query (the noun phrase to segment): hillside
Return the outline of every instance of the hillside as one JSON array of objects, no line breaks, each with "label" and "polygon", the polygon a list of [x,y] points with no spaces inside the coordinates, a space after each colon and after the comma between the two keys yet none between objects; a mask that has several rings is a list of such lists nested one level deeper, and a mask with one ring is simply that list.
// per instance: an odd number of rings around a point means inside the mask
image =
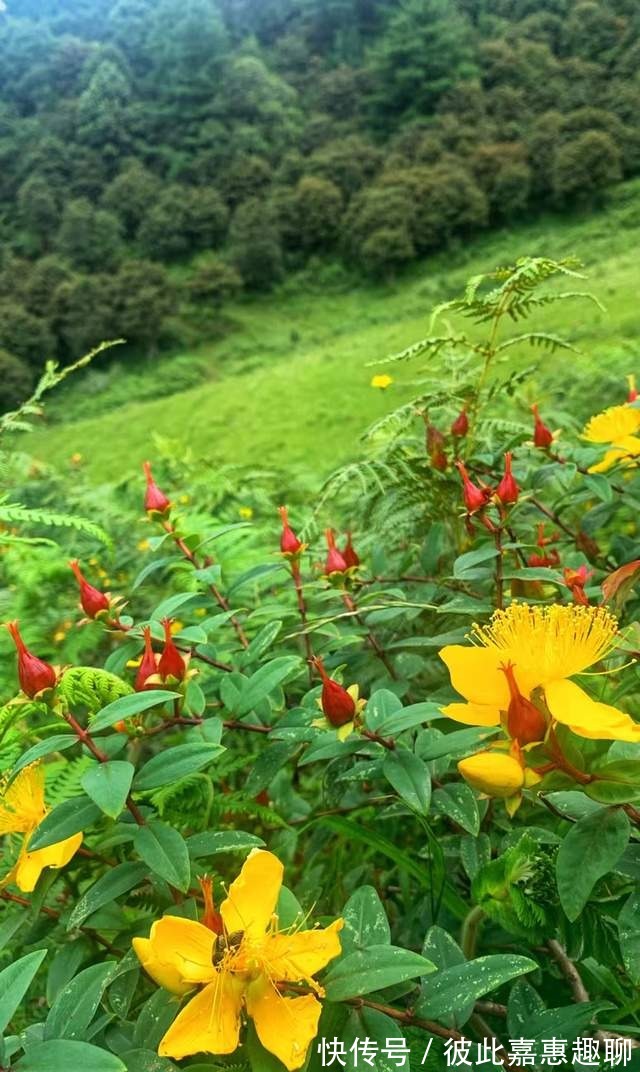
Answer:
[{"label": "hillside", "polygon": [[[64,407],[75,419],[37,431],[24,440],[25,448],[42,460],[66,468],[73,453],[81,453],[90,478],[100,480],[130,473],[153,449],[154,432],[189,446],[214,466],[230,463],[309,467],[322,474],[355,453],[359,436],[369,422],[391,407],[388,396],[368,386],[375,368],[366,367],[423,335],[431,306],[456,293],[470,275],[513,260],[521,254],[576,255],[584,261],[590,288],[606,306],[606,311],[577,302],[570,338],[584,352],[581,358],[535,356],[539,366],[534,382],[545,386],[545,398],[555,398],[560,411],[569,398],[578,417],[586,415],[596,395],[618,400],[623,387],[616,382],[637,365],[638,310],[632,302],[639,286],[635,253],[640,237],[640,183],[620,186],[606,211],[561,221],[556,216],[479,240],[463,249],[425,261],[400,278],[394,287],[363,285],[347,293],[288,291],[234,306],[230,313],[236,327],[225,338],[191,355],[208,367],[210,378],[200,386],[148,402],[131,402],[109,412],[110,394],[87,389],[92,380],[77,381],[66,396]],[[394,367],[393,403],[411,395],[410,372]],[[171,383],[171,358],[149,366],[145,375]],[[568,305],[562,313],[551,312],[540,318],[539,325],[553,331],[557,317],[573,315]],[[120,398],[127,390],[127,372],[113,388]]]},{"label": "hillside", "polygon": [[640,173],[640,90],[637,79],[640,26],[633,0],[137,0],[9,0],[0,6],[0,408],[10,408],[28,393],[46,354],[68,363],[107,337],[126,336],[128,362],[205,343],[219,332],[240,294],[256,294],[330,264],[328,275],[389,282],[406,267],[500,227],[513,225],[550,208],[562,213],[595,208],[615,185]]}]

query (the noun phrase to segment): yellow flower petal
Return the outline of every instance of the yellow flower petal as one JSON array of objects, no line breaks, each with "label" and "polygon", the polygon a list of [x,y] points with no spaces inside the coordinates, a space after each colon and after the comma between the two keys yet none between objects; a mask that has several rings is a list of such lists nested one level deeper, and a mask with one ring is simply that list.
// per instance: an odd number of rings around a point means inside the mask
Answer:
[{"label": "yellow flower petal", "polygon": [[293,1072],[304,1064],[309,1046],[317,1034],[321,1005],[312,994],[293,998],[283,996],[266,980],[261,979],[249,986],[246,997],[247,1011],[252,1018],[259,1038],[264,1048],[277,1057],[289,1072]]},{"label": "yellow flower petal", "polygon": [[11,833],[24,833],[33,831],[47,814],[44,798],[44,770],[40,764],[32,764],[21,771],[2,795],[0,806],[0,834]]},{"label": "yellow flower petal", "polygon": [[509,661],[509,652],[497,648],[450,645],[440,650],[439,654],[449,671],[453,688],[462,696],[473,704],[486,705],[506,709],[509,703],[509,690],[506,676],[500,668],[501,664]]},{"label": "yellow flower petal", "polygon": [[168,915],[153,923],[148,939],[133,939],[133,947],[147,973],[161,986],[175,993],[184,993],[197,983],[208,982],[216,975],[212,960],[216,936],[211,930],[200,923],[185,918]]},{"label": "yellow flower petal", "polygon": [[228,896],[221,904],[220,911],[227,933],[243,932],[248,938],[258,938],[264,934],[274,914],[283,879],[283,865],[273,854],[264,850],[253,850],[246,860],[239,875],[229,887]]},{"label": "yellow flower petal", "polygon": [[485,704],[469,703],[452,703],[442,708],[442,713],[447,717],[465,724],[475,726],[494,726],[500,724],[500,707]]},{"label": "yellow flower petal", "polygon": [[344,924],[343,919],[338,919],[327,928],[295,932],[290,934],[280,933],[269,938],[264,948],[264,955],[268,965],[269,976],[280,981],[298,982],[309,979],[328,964],[331,960],[340,955],[341,945],[338,935]]},{"label": "yellow flower petal", "polygon": [[568,726],[578,735],[589,739],[616,740],[635,742],[640,742],[640,723],[636,723],[629,715],[612,706],[592,700],[582,688],[573,682],[565,680],[550,683],[545,689],[546,702],[553,717],[559,722]]},{"label": "yellow flower petal", "polygon": [[227,972],[219,972],[213,981],[192,998],[179,1014],[160,1042],[158,1055],[178,1059],[198,1053],[225,1054],[233,1053],[239,1044],[240,1012],[242,997],[242,983]]},{"label": "yellow flower petal", "polygon": [[593,443],[616,443],[621,439],[632,435],[640,429],[640,410],[623,404],[611,407],[591,418],[583,430],[583,438]]},{"label": "yellow flower petal", "polygon": [[20,890],[28,893],[33,892],[43,870],[47,867],[58,869],[64,867],[73,857],[82,843],[83,835],[79,833],[62,841],[38,850],[30,852],[26,850],[27,837],[13,873],[13,880]]},{"label": "yellow flower petal", "polygon": [[519,793],[524,784],[524,771],[519,762],[512,756],[506,753],[485,751],[463,759],[457,765],[461,775],[473,788],[491,797],[509,798]]}]

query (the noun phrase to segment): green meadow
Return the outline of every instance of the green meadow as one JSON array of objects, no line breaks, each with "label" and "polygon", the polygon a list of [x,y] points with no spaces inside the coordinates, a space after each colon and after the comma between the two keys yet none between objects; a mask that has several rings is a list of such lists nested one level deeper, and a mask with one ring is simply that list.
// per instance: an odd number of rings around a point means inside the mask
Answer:
[{"label": "green meadow", "polygon": [[[639,328],[637,247],[640,240],[640,182],[618,186],[604,209],[587,215],[549,216],[486,237],[424,261],[388,286],[320,282],[330,266],[320,264],[316,281],[308,275],[265,297],[249,299],[224,309],[225,329],[213,343],[181,355],[100,372],[100,357],[93,371],[71,383],[46,419],[23,443],[36,459],[65,469],[72,454],[80,453],[90,479],[115,479],[154,453],[154,435],[170,439],[212,465],[251,464],[309,467],[321,475],[360,451],[358,439],[371,421],[413,394],[420,369],[400,364],[391,369],[395,383],[385,392],[370,387],[370,379],[386,356],[424,336],[432,306],[459,293],[468,277],[514,261],[519,255],[579,256],[588,281],[569,284],[568,289],[590,289],[606,308],[578,300],[539,314],[530,326],[552,332],[561,325],[581,354],[517,353],[514,360],[537,364],[524,401],[544,395],[545,405],[570,406],[578,419],[592,411],[595,404],[619,401],[625,388],[615,382],[634,369]],[[204,371],[201,384],[172,392],[174,370],[191,362]],[[138,401],[119,402],[127,393]]]}]

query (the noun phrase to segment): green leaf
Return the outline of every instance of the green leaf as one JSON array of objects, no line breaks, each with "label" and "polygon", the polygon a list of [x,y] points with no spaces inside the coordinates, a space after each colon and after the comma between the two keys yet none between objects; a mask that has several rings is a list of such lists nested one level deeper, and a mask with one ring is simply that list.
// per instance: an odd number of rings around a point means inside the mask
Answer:
[{"label": "green leaf", "polygon": [[0,1035],[4,1032],[25,995],[47,953],[47,949],[40,949],[27,954],[12,963],[0,971]]},{"label": "green leaf", "polygon": [[208,831],[189,837],[186,842],[190,856],[194,859],[215,855],[227,852],[246,851],[256,847],[264,847],[265,843],[261,838],[243,831],[230,830],[232,831]]},{"label": "green leaf", "polygon": [[244,789],[248,797],[255,797],[270,784],[278,772],[295,753],[298,747],[297,743],[278,742],[270,745],[262,751],[253,764],[246,781]]},{"label": "green leaf", "polygon": [[28,1050],[13,1067],[20,1072],[67,1072],[85,1069],[91,1072],[127,1072],[125,1064],[116,1056],[105,1050],[81,1041],[59,1039],[47,1041],[29,1046]]},{"label": "green leaf", "polygon": [[102,812],[115,820],[123,810],[131,785],[135,770],[134,766],[129,762],[112,760],[92,767],[84,774],[81,780],[81,786]]},{"label": "green leaf", "polygon": [[385,944],[370,946],[363,950],[352,952],[343,957],[331,968],[325,979],[326,996],[329,1001],[340,1001],[371,993],[423,975],[435,970],[433,963],[415,952]]},{"label": "green leaf", "polygon": [[416,750],[420,757],[426,761],[431,761],[447,756],[466,756],[482,746],[486,740],[502,731],[501,727],[472,727],[468,729],[452,732],[435,737],[424,734],[419,735]]},{"label": "green leaf", "polygon": [[75,735],[69,734],[57,734],[32,746],[16,761],[11,771],[9,780],[12,781],[20,771],[32,763],[47,755],[57,752],[63,751],[78,743],[78,739]]},{"label": "green leaf", "polygon": [[118,722],[134,715],[139,714],[161,704],[167,703],[179,697],[178,693],[165,690],[150,690],[142,692],[133,693],[120,697],[98,712],[91,723],[91,729],[93,733],[112,726]]},{"label": "green leaf", "polygon": [[77,1039],[83,1036],[96,1013],[105,989],[113,975],[114,963],[102,963],[85,968],[62,988],[56,997],[47,1017],[44,1028],[44,1039]]},{"label": "green leaf", "polygon": [[397,748],[392,751],[387,751],[384,759],[382,768],[384,776],[408,806],[414,811],[424,816],[428,814],[431,796],[431,783],[429,771],[424,762],[412,752],[404,748]]},{"label": "green leaf", "polygon": [[78,901],[70,916],[67,926],[68,931],[80,926],[85,919],[102,907],[141,883],[148,875],[148,869],[145,864],[126,862],[114,867],[99,878],[82,896]]},{"label": "green leaf", "polygon": [[475,835],[479,834],[480,820],[477,799],[470,787],[461,783],[451,783],[438,788],[433,795],[433,813],[446,816],[470,834]]},{"label": "green leaf", "polygon": [[151,790],[167,784],[176,782],[210,765],[225,749],[221,745],[195,742],[176,746],[154,756],[141,768],[134,781],[135,791]]},{"label": "green leaf", "polygon": [[[422,954],[432,961],[440,972],[461,965],[466,962],[463,952],[451,935],[441,927],[434,925],[428,931],[423,944]],[[441,1020],[446,1026],[458,1028],[465,1024],[473,1012],[474,1006],[474,1000],[464,1002],[456,1007],[452,1006],[448,1013],[441,1016]],[[427,980],[427,984],[432,983],[437,976],[432,976]]]},{"label": "green leaf", "polygon": [[[368,849],[380,852],[395,863],[399,870],[413,876],[424,888],[432,889],[431,872],[427,864],[401,849],[394,842],[380,834],[375,830],[341,816],[331,816],[317,820],[319,824],[346,838],[364,843]],[[466,917],[469,908],[453,888],[445,884],[442,893],[443,905],[460,921]]]},{"label": "green leaf", "polygon": [[[135,1049],[120,1054],[126,1065],[127,1072],[179,1072],[178,1066],[168,1058],[158,1056],[155,1051],[143,1049]],[[214,1066],[208,1065],[205,1067],[212,1072],[215,1072]],[[191,1070],[195,1066],[190,1066]]]},{"label": "green leaf", "polygon": [[640,890],[633,891],[620,911],[618,918],[618,935],[624,964],[630,979],[636,985],[640,984]]},{"label": "green leaf", "polygon": [[148,867],[171,885],[184,892],[189,888],[191,870],[188,848],[182,836],[176,829],[163,823],[155,821],[138,828],[134,840],[134,847]]},{"label": "green leaf", "polygon": [[252,711],[283,681],[295,670],[300,669],[300,658],[291,656],[282,656],[268,662],[253,674],[243,686],[239,698],[236,713],[241,716]]},{"label": "green leaf", "polygon": [[514,978],[522,975],[537,968],[537,964],[527,957],[516,955],[491,955],[481,957],[476,960],[442,970],[424,982],[421,996],[415,1008],[419,1016],[436,1020],[452,1011],[461,1009]]},{"label": "green leaf", "polygon": [[387,720],[399,714],[402,710],[402,702],[394,693],[387,689],[378,689],[371,694],[366,707],[365,722],[368,729],[380,733]]},{"label": "green leaf", "polygon": [[630,833],[629,820],[622,810],[602,808],[593,814],[580,819],[568,832],[559,848],[556,863],[556,876],[559,896],[562,907],[569,920],[573,921],[580,915],[597,881],[612,870],[626,848]]},{"label": "green leaf", "polygon": [[69,837],[92,826],[96,821],[102,818],[102,812],[89,797],[82,795],[63,802],[52,810],[42,821],[31,838],[28,845],[29,851],[43,848],[64,840]]},{"label": "green leaf", "polygon": [[390,929],[384,906],[376,890],[370,886],[362,886],[353,893],[347,902],[342,913],[344,920],[344,928],[341,934],[341,943],[343,955],[357,950],[361,951],[371,946],[381,946],[390,944]]},{"label": "green leaf", "polygon": [[488,565],[498,554],[496,547],[486,546],[465,553],[456,558],[453,565],[453,574],[454,578],[460,579],[467,575],[479,565]]}]

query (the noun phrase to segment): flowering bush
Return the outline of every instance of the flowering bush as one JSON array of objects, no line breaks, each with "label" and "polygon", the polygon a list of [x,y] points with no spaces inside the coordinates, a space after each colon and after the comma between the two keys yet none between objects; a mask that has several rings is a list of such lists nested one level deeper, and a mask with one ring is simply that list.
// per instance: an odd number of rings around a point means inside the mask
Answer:
[{"label": "flowering bush", "polygon": [[[634,386],[583,426],[528,396],[519,352],[529,345],[562,355],[573,349],[561,336],[538,330],[505,335],[505,324],[582,295],[558,291],[556,280],[577,274],[573,263],[527,259],[470,284],[464,297],[435,311],[430,336],[392,361],[428,360],[419,397],[370,431],[368,457],[331,477],[310,510],[240,506],[207,498],[206,482],[181,488],[184,468],[145,464],[136,494],[148,535],[125,553],[148,560],[111,591],[100,582],[102,526],[3,499],[5,568],[40,536],[28,530],[73,525],[72,557],[60,590],[95,656],[82,663],[65,655],[68,629],[51,650],[26,602],[5,636],[16,652],[0,720],[2,866],[0,940],[8,962],[0,974],[1,1068],[35,1072],[88,1068],[102,1072],[318,1070],[323,1067],[449,1067],[475,1044],[480,1063],[517,1066],[539,1041],[545,1064],[562,1064],[549,1041],[567,1046],[578,1066],[635,1062],[640,974],[640,743],[637,610],[640,409]],[[117,547],[104,556],[122,554],[128,524],[119,523]],[[469,334],[443,315],[473,322]]]}]

